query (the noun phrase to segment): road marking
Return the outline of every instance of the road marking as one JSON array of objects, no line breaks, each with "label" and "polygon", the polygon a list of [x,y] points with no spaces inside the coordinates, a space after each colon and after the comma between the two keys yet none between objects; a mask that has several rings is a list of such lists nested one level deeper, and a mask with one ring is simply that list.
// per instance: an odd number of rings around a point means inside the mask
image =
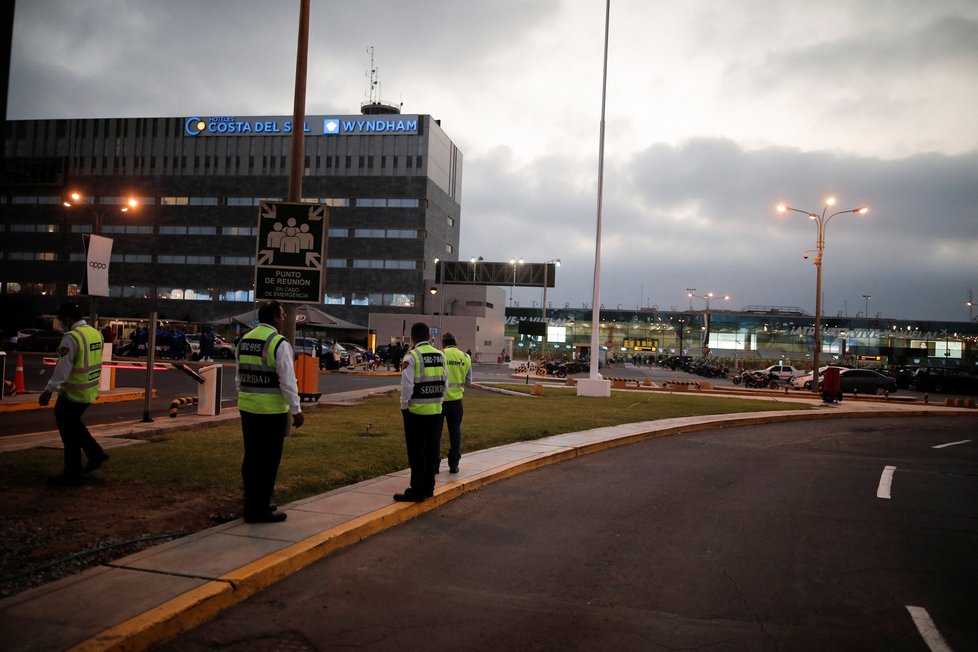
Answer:
[{"label": "road marking", "polygon": [[972,440],[968,439],[954,442],[947,443],[933,446],[932,448],[939,449],[948,447],[968,443]]},{"label": "road marking", "polygon": [[906,607],[926,644],[932,652],[951,652],[951,649],[937,629],[933,621],[926,610],[921,607],[907,605]]},{"label": "road marking", "polygon": [[890,499],[891,497],[890,493],[893,475],[897,467],[893,466],[886,466],[881,475],[876,496],[883,499]]}]

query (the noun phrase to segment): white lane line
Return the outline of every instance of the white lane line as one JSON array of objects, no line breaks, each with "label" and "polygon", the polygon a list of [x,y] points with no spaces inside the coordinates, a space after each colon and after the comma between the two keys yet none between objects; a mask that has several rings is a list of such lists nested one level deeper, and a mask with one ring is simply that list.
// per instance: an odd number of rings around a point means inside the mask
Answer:
[{"label": "white lane line", "polygon": [[881,475],[876,495],[878,498],[887,499],[891,498],[890,492],[894,472],[897,467],[893,466],[886,466]]},{"label": "white lane line", "polygon": [[926,610],[921,607],[907,605],[906,607],[926,644],[932,652],[952,652],[952,650],[943,638]]},{"label": "white lane line", "polygon": [[971,442],[972,440],[968,439],[954,442],[947,443],[933,446],[932,448],[936,449],[940,449],[948,447],[953,446],[959,445]]}]

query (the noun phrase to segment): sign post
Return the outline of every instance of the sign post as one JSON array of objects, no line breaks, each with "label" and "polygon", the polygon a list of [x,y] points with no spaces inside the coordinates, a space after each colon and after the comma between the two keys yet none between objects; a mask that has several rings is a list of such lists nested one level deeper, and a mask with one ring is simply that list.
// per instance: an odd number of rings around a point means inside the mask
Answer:
[{"label": "sign post", "polygon": [[306,203],[263,202],[260,207],[256,256],[255,296],[258,301],[275,300],[285,303],[322,303],[325,280],[324,265],[328,224],[328,214],[326,206]]}]

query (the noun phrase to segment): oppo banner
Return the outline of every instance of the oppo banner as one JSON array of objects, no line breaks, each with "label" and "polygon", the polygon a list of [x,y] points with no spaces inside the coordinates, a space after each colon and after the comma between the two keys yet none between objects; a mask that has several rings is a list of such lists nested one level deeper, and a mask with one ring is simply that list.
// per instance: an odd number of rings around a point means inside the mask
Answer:
[{"label": "oppo banner", "polygon": [[95,235],[91,235],[84,239],[86,247],[86,274],[83,282],[82,293],[91,296],[109,296],[108,270],[110,261],[113,242],[111,238]]}]

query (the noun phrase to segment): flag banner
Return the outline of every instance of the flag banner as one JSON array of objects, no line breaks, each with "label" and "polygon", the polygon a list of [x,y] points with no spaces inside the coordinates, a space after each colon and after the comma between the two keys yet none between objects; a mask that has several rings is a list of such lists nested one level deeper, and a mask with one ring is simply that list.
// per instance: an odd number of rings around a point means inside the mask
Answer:
[{"label": "flag banner", "polygon": [[108,272],[113,242],[111,238],[91,234],[85,241],[86,245],[86,273],[82,293],[91,296],[109,296]]}]

